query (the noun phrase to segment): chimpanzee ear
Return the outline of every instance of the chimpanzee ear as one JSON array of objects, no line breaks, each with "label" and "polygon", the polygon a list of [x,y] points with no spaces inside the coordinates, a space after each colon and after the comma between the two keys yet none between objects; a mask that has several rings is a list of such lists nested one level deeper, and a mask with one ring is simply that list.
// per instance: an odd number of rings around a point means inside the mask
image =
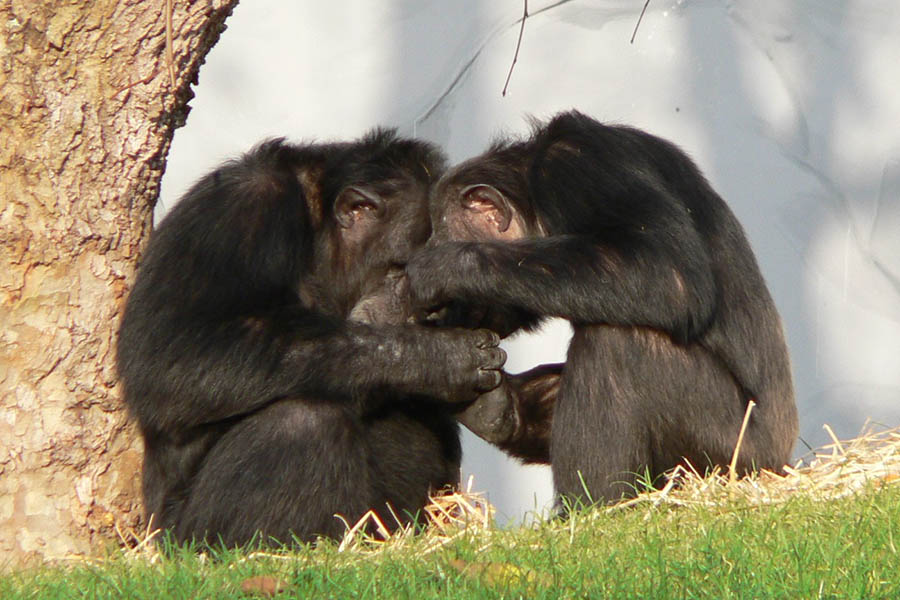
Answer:
[{"label": "chimpanzee ear", "polygon": [[464,208],[478,215],[479,219],[499,234],[506,232],[509,228],[513,218],[513,210],[508,199],[496,188],[487,184],[476,184],[464,188],[461,193],[461,200]]},{"label": "chimpanzee ear", "polygon": [[341,191],[335,200],[334,209],[335,219],[342,228],[349,228],[364,221],[374,221],[380,219],[384,213],[384,201],[372,192],[356,186],[349,186]]}]

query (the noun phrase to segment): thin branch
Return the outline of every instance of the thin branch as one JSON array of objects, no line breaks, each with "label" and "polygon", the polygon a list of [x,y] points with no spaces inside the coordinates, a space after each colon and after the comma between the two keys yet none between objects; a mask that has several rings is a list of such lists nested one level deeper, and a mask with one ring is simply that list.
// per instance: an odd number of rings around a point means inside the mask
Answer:
[{"label": "thin branch", "polygon": [[[492,42],[497,33],[492,33],[480,44],[477,50],[466,64],[462,66],[452,81],[435,101],[420,115],[413,122],[413,131],[415,135],[417,126],[430,118],[443,104],[445,100],[453,94],[464,79],[488,44]],[[532,17],[574,1],[575,0],[558,0],[557,2],[536,10],[528,15]],[[507,31],[503,27],[501,33]]]},{"label": "thin branch", "polygon": [[651,0],[646,0],[635,27],[633,34],[629,43],[633,44],[636,36],[637,31],[650,1]]},{"label": "thin branch", "polygon": [[504,87],[502,91],[502,96],[505,97],[514,67],[517,61],[522,41],[525,23],[529,15],[528,12],[528,4],[527,0],[524,0],[524,13],[521,21],[521,25],[514,56],[506,80]]}]

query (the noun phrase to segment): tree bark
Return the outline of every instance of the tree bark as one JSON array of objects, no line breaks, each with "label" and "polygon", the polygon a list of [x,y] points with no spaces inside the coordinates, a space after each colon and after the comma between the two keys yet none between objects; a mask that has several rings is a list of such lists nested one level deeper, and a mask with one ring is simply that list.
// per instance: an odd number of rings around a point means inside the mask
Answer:
[{"label": "tree bark", "polygon": [[[120,0],[71,0],[59,2],[4,0],[0,4],[3,31],[0,35],[0,143],[0,565],[19,564],[32,557],[47,559],[94,553],[119,538],[116,531],[141,530],[140,487],[141,445],[121,403],[114,362],[116,330],[136,263],[152,225],[152,213],[174,129],[183,123],[200,63],[221,32],[236,0],[158,1]],[[172,61],[166,50],[167,3],[172,5]]]}]

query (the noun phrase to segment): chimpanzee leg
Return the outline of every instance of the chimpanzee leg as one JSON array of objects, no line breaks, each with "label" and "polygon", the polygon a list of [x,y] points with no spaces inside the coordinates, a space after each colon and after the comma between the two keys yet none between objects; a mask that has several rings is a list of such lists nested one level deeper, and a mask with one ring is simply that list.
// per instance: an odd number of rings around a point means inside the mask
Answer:
[{"label": "chimpanzee leg", "polygon": [[[290,543],[292,534],[302,541],[311,541],[318,535],[339,537],[346,527],[334,515],[339,512],[352,524],[369,508],[375,506],[375,484],[372,480],[370,460],[360,426],[338,404],[290,399],[273,404],[239,422],[210,451],[195,479],[175,533],[178,540],[205,539],[207,532],[216,532],[227,546],[249,540],[257,531],[284,543]],[[209,543],[216,543],[216,538],[210,535]]]},{"label": "chimpanzee leg", "polygon": [[[551,433],[551,455],[556,491],[563,496],[584,502],[611,501],[634,495],[638,480],[647,472],[654,478],[686,460],[701,473],[712,465],[729,465],[747,407],[745,397],[724,365],[699,345],[678,346],[665,334],[653,330],[602,326],[577,326],[559,391]],[[779,460],[790,451],[782,446],[778,423],[784,421],[784,415],[774,414],[767,398],[758,398],[740,449],[738,468],[742,473],[754,468],[781,469]]]},{"label": "chimpanzee leg", "polygon": [[[457,422],[446,409],[431,403],[416,400],[406,404],[391,404],[386,406],[387,413],[371,415],[364,419],[366,441],[370,454],[370,475],[377,503],[372,506],[390,529],[397,525],[397,519],[404,523],[414,520],[421,522],[421,509],[428,501],[428,494],[459,483],[461,457],[462,453]],[[385,509],[385,503],[390,503],[391,510]]]}]

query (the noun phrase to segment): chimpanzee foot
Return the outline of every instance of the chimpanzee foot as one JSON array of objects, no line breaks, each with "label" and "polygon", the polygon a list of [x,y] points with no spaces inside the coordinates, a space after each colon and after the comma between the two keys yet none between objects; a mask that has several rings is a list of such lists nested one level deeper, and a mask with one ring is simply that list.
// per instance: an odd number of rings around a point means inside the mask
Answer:
[{"label": "chimpanzee foot", "polygon": [[517,400],[513,389],[505,379],[501,385],[490,391],[480,395],[477,399],[456,415],[457,420],[476,435],[488,442],[494,444],[501,444],[511,439],[519,429],[520,421],[517,410]]}]

